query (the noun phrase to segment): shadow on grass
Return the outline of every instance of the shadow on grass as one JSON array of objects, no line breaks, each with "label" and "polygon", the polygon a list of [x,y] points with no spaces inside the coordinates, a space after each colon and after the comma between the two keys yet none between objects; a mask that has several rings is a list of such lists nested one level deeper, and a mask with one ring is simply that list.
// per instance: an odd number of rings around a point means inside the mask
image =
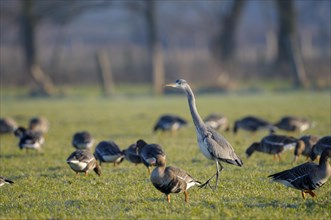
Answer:
[{"label": "shadow on grass", "polygon": [[29,153],[12,154],[2,154],[1,153],[0,158],[8,159],[17,158],[24,158],[28,157],[32,158],[34,157],[43,156],[43,153],[41,152],[32,152],[34,153],[29,152]]}]

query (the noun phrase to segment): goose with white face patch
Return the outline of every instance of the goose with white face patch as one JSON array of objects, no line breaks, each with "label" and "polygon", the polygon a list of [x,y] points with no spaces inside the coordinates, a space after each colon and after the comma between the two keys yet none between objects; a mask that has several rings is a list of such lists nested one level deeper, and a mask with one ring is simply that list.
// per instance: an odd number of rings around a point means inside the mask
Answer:
[{"label": "goose with white face patch", "polygon": [[247,158],[249,158],[255,151],[269,154],[274,155],[274,158],[277,159],[281,160],[281,158],[280,154],[286,150],[291,150],[300,145],[304,146],[304,142],[293,137],[282,135],[278,135],[272,134],[265,137],[259,142],[254,142],[251,146],[247,148],[246,153]]},{"label": "goose with white face patch", "polygon": [[308,162],[295,167],[294,168],[277,173],[268,176],[273,181],[281,183],[286,186],[289,187],[300,190],[303,198],[305,199],[307,193],[313,197],[317,195],[312,191],[319,188],[326,183],[331,174],[331,167],[329,163],[329,159],[331,156],[331,149],[327,149],[322,152],[321,158],[318,165],[312,162]]},{"label": "goose with white face patch", "polygon": [[120,164],[124,159],[124,155],[123,151],[121,151],[118,145],[113,141],[102,141],[96,146],[94,154],[96,158],[100,163],[100,166],[103,162],[108,163],[114,163],[114,166],[116,166]]},{"label": "goose with white face patch", "polygon": [[93,154],[87,149],[79,149],[75,151],[67,158],[67,160],[66,161],[71,168],[71,169],[75,171],[76,173],[77,174],[81,172],[85,173],[85,176],[87,176],[90,170],[94,170],[96,174],[100,176],[101,174],[101,168],[98,163]]},{"label": "goose with white face patch", "polygon": [[216,174],[210,178],[203,184],[199,187],[203,187],[209,185],[210,180],[216,176],[216,183],[214,189],[216,189],[218,184],[218,180],[219,174],[223,168],[221,161],[234,165],[238,166],[242,166],[243,164],[242,160],[235,153],[233,148],[229,142],[225,138],[219,134],[213,129],[205,125],[198,112],[195,102],[195,98],[193,93],[188,83],[184,79],[179,79],[174,83],[166,84],[165,86],[177,88],[182,89],[186,93],[191,114],[196,130],[198,144],[203,155],[209,159],[215,161],[216,165]]},{"label": "goose with white face patch", "polygon": [[156,166],[152,172],[150,177],[151,181],[155,188],[166,195],[166,198],[169,204],[170,202],[170,193],[179,193],[184,192],[185,198],[185,202],[188,202],[188,194],[187,190],[194,186],[199,186],[202,184],[196,180],[189,174],[186,171],[176,167],[170,166],[166,166],[166,162],[165,158],[161,155],[157,155],[155,159],[156,159],[155,166]]}]

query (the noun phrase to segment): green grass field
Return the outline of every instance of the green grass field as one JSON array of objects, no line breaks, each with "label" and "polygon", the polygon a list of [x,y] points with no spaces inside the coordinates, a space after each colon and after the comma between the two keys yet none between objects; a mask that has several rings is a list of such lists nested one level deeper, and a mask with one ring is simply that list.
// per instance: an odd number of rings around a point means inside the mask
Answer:
[{"label": "green grass field", "polygon": [[[316,191],[317,197],[303,200],[299,191],[285,187],[277,183],[270,183],[266,176],[292,167],[293,151],[284,152],[282,162],[274,161],[272,156],[255,152],[250,159],[245,159],[245,150],[253,141],[258,141],[268,133],[262,131],[254,135],[241,130],[236,136],[229,132],[222,133],[234,147],[236,152],[242,159],[245,164],[242,168],[222,163],[225,168],[221,174],[218,190],[191,188],[189,192],[189,203],[184,203],[184,194],[171,194],[171,204],[167,203],[164,195],[155,189],[149,179],[146,168],[142,165],[136,166],[125,160],[118,168],[110,164],[102,164],[103,174],[99,178],[93,171],[86,177],[82,175],[77,177],[65,162],[74,149],[71,145],[71,137],[76,131],[87,130],[94,136],[97,142],[112,139],[123,149],[139,139],[143,139],[150,143],[159,143],[167,154],[167,164],[179,167],[187,171],[198,180],[204,181],[215,173],[215,164],[204,157],[197,146],[196,135],[187,104],[187,97],[183,94],[178,96],[156,97],[125,97],[108,99],[97,97],[83,97],[44,99],[30,99],[22,97],[1,97],[1,117],[10,116],[16,119],[20,125],[26,126],[31,116],[42,115],[49,119],[51,126],[41,153],[21,151],[17,145],[18,139],[10,135],[1,136],[1,161],[0,174],[15,181],[15,185],[6,185],[0,188],[0,219],[7,219],[181,219],[331,219],[331,180]],[[224,113],[231,122],[249,114],[256,115],[274,122],[284,115],[295,115],[307,117],[317,122],[317,126],[303,133],[323,136],[331,134],[330,103],[330,92],[294,92],[290,93],[268,93],[256,95],[196,95],[199,114],[203,117],[212,112]],[[164,113],[175,113],[189,120],[190,124],[175,135],[167,134],[153,134],[152,129],[158,117]],[[306,158],[300,157],[298,163],[304,163]],[[291,133],[295,136],[302,135]]]}]

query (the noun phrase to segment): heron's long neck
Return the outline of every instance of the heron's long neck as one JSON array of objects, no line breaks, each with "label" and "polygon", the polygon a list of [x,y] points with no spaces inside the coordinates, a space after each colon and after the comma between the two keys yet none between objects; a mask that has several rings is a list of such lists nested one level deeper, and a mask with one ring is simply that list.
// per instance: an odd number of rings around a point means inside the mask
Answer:
[{"label": "heron's long neck", "polygon": [[195,125],[196,129],[200,131],[200,130],[205,128],[205,127],[204,123],[199,114],[196,107],[194,94],[193,93],[190,87],[188,87],[186,91],[186,93],[188,98],[188,102],[189,106],[193,121]]}]

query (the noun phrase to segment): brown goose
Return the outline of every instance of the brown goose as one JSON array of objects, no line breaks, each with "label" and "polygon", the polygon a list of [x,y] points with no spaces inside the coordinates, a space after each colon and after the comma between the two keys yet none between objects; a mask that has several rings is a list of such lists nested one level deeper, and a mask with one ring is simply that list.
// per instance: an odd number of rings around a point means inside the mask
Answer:
[{"label": "brown goose", "polygon": [[173,132],[178,130],[187,124],[187,121],[184,119],[176,115],[168,114],[161,116],[156,123],[153,129],[154,132],[157,132],[157,130],[166,131],[171,131]]},{"label": "brown goose", "polygon": [[128,148],[123,151],[125,156],[125,159],[137,165],[137,164],[142,163],[142,160],[140,155],[139,154],[136,143],[133,144],[128,147]]},{"label": "brown goose", "polygon": [[94,154],[96,158],[100,163],[101,166],[102,162],[114,163],[114,166],[116,166],[120,164],[124,159],[124,155],[123,151],[121,151],[116,143],[112,141],[102,141],[96,146]]},{"label": "brown goose", "polygon": [[44,117],[40,116],[41,117],[34,117],[30,119],[29,124],[29,129],[35,131],[39,132],[43,134],[46,134],[48,132],[49,128],[49,124],[48,120]]},{"label": "brown goose", "polygon": [[87,149],[79,149],[75,151],[67,158],[67,162],[73,171],[74,170],[77,174],[80,172],[84,172],[85,174],[85,176],[87,176],[89,171],[93,169],[100,177],[101,173],[101,168],[95,158],[93,154]]},{"label": "brown goose", "polygon": [[14,184],[14,182],[13,181],[1,176],[0,177],[0,187],[6,184]]},{"label": "brown goose", "polygon": [[4,117],[6,118],[0,118],[0,135],[3,134],[13,133],[18,126],[17,125],[16,121],[13,119],[9,117]]},{"label": "brown goose", "polygon": [[294,162],[296,162],[299,156],[302,155],[307,156],[305,157],[309,158],[311,150],[313,145],[315,145],[320,138],[318,136],[310,135],[305,135],[300,138],[304,143],[304,145],[298,145],[295,147],[294,154],[295,155]]},{"label": "brown goose", "polygon": [[72,145],[77,149],[90,149],[92,146],[94,142],[94,139],[90,133],[86,131],[82,131],[80,132],[76,132],[73,136],[72,141]]},{"label": "brown goose", "polygon": [[166,156],[160,145],[156,144],[148,144],[143,140],[138,140],[137,143],[136,143],[139,154],[141,157],[142,161],[147,168],[148,170],[149,175],[150,173],[150,167],[155,165],[157,156],[161,157],[166,158]]},{"label": "brown goose", "polygon": [[188,202],[188,194],[187,190],[191,187],[196,185],[200,187],[201,183],[188,174],[186,171],[176,167],[170,166],[166,167],[166,159],[161,155],[159,154],[154,157],[156,158],[155,167],[151,174],[151,181],[155,188],[166,195],[166,198],[169,204],[170,202],[170,193],[179,193],[184,192],[185,196],[185,202]]},{"label": "brown goose", "polygon": [[287,170],[274,174],[267,176],[273,178],[270,180],[284,184],[285,186],[300,190],[303,198],[306,199],[306,193],[310,194],[313,198],[317,195],[312,191],[320,187],[326,183],[331,174],[331,167],[329,163],[329,159],[331,156],[331,149],[327,149],[323,151],[318,165],[312,162],[308,162],[295,167],[291,169]]},{"label": "brown goose", "polygon": [[251,156],[255,151],[261,152],[274,155],[274,159],[277,156],[279,160],[281,159],[280,154],[285,150],[294,148],[296,146],[300,145],[304,145],[303,141],[297,139],[289,136],[272,134],[265,137],[260,141],[262,142],[256,142],[252,144],[248,149],[247,147],[246,154],[247,158]]},{"label": "brown goose", "polygon": [[252,132],[255,132],[259,130],[263,130],[264,129],[269,130],[270,133],[274,133],[276,128],[270,123],[263,119],[253,116],[248,116],[236,121],[235,120],[233,131],[235,134],[237,133],[239,129],[241,129]]},{"label": "brown goose", "polygon": [[325,136],[321,138],[312,148],[310,155],[311,160],[314,161],[316,159],[318,160],[322,152],[327,148],[331,149],[331,136]]},{"label": "brown goose", "polygon": [[278,121],[278,122],[274,124],[277,128],[282,130],[289,131],[298,132],[302,132],[314,126],[314,123],[310,122],[308,119],[300,117],[290,116],[286,116],[282,118]]},{"label": "brown goose", "polygon": [[229,131],[229,124],[228,120],[224,115],[220,114],[213,113],[204,118],[204,120],[205,124],[215,130],[225,131]]}]

